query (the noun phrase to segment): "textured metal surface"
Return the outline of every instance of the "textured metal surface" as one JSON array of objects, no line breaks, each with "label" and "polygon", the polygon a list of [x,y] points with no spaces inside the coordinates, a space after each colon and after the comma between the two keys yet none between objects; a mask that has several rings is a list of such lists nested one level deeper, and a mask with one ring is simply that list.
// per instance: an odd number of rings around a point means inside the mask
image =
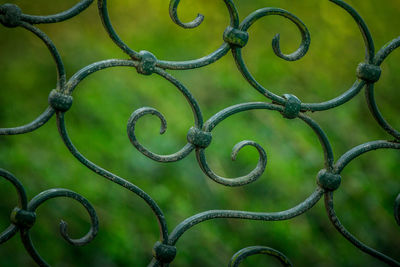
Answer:
[{"label": "textured metal surface", "polygon": [[[279,221],[291,219],[308,211],[324,196],[327,216],[339,233],[360,250],[392,266],[400,266],[399,262],[367,246],[350,233],[340,222],[334,211],[334,191],[340,188],[342,171],[354,159],[363,154],[376,149],[400,149],[400,132],[390,125],[380,112],[374,96],[374,84],[379,81],[381,70],[380,65],[400,44],[400,37],[393,40],[375,53],[374,42],[366,24],[360,15],[348,4],[340,0],[329,0],[348,13],[359,27],[365,46],[365,57],[355,70],[356,79],[353,85],[344,93],[328,101],[319,103],[304,103],[294,95],[287,94],[280,96],[263,87],[253,76],[247,67],[242,55],[241,49],[246,46],[249,36],[248,29],[261,18],[274,15],[281,16],[289,20],[297,26],[302,38],[299,48],[291,54],[281,53],[279,33],[272,39],[272,47],[275,54],[284,60],[293,61],[300,59],[307,53],[311,41],[309,32],[305,24],[297,17],[288,11],[278,8],[263,8],[255,11],[240,22],[238,13],[232,0],[223,0],[230,15],[230,24],[221,35],[224,42],[217,50],[207,56],[195,60],[183,61],[166,61],[158,59],[149,51],[136,52],[123,42],[114,29],[108,14],[107,0],[98,0],[98,10],[105,29],[115,44],[131,58],[129,60],[111,59],[94,63],[83,68],[67,80],[63,63],[57,49],[48,36],[34,25],[36,24],[61,22],[77,15],[93,3],[93,0],[82,0],[72,8],[58,14],[43,16],[26,15],[18,6],[11,4],[0,5],[0,23],[6,27],[21,27],[31,32],[44,42],[56,63],[58,81],[55,89],[49,93],[49,107],[31,123],[13,128],[0,128],[0,135],[10,135],[23,134],[37,129],[47,122],[54,114],[57,119],[58,131],[67,148],[78,161],[97,174],[129,190],[141,198],[152,210],[159,225],[160,237],[153,249],[153,259],[148,266],[166,266],[173,261],[177,253],[176,245],[182,235],[190,228],[205,221],[221,218],[233,218],[245,220]],[[64,115],[72,107],[73,101],[72,95],[75,88],[83,79],[97,71],[117,66],[124,66],[136,69],[138,73],[145,75],[155,74],[167,80],[181,92],[191,107],[194,118],[194,126],[188,130],[186,145],[175,153],[168,155],[158,155],[141,144],[135,136],[136,123],[143,115],[156,115],[161,121],[160,135],[166,131],[167,121],[159,111],[150,107],[143,107],[133,112],[128,122],[127,129],[128,136],[133,146],[150,159],[160,162],[173,162],[181,160],[193,152],[204,174],[216,182],[226,186],[240,186],[254,182],[263,174],[267,164],[267,154],[260,145],[252,141],[242,141],[232,149],[232,161],[244,146],[253,146],[260,153],[257,167],[245,176],[233,178],[221,177],[210,168],[205,155],[205,151],[212,141],[212,131],[221,122],[232,115],[249,110],[260,109],[281,113],[284,118],[301,120],[313,130],[321,145],[324,152],[324,166],[317,175],[315,191],[306,199],[291,209],[278,212],[252,212],[232,210],[210,210],[190,217],[178,224],[170,233],[163,212],[155,201],[144,191],[130,182],[96,165],[79,152],[69,137]],[[192,69],[204,67],[227,55],[231,51],[238,69],[251,86],[267,98],[271,102],[259,102],[243,103],[223,109],[205,121],[198,103],[190,91],[167,71]],[[393,137],[393,141],[378,140],[369,142],[353,148],[344,154],[335,161],[330,143],[327,136],[319,125],[307,115],[307,112],[322,111],[339,107],[361,92],[364,88],[369,109],[380,126]],[[28,202],[24,187],[16,177],[7,170],[0,169],[0,176],[12,184],[16,190],[19,202],[16,208],[10,212],[10,226],[0,234],[0,243],[4,243],[19,232],[24,246],[35,262],[43,267],[49,264],[39,255],[30,237],[30,228],[35,226],[36,217],[35,210],[43,203],[52,198],[71,198],[79,202],[88,212],[91,222],[91,228],[85,236],[79,239],[71,239],[68,234],[67,223],[62,221],[60,225],[60,233],[67,242],[76,246],[84,245],[94,239],[98,231],[98,220],[94,208],[83,196],[66,189],[49,189],[39,194]],[[288,258],[280,252],[268,247],[255,246],[242,249],[233,256],[229,266],[238,266],[243,259],[255,254],[265,254],[275,257],[285,266],[292,266]],[[169,11],[171,19],[178,25],[184,28],[195,28],[201,24],[204,18],[200,13],[192,22],[185,23],[180,20],[178,14],[179,0],[171,0]],[[400,194],[394,203],[394,218],[400,226]]]}]

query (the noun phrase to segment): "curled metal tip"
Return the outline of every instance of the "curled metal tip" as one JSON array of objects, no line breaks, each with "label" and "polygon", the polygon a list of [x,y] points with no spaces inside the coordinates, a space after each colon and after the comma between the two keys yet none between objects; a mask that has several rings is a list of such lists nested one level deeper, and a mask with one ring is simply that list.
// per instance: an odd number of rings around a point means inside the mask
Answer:
[{"label": "curled metal tip", "polygon": [[399,226],[400,226],[400,194],[399,194],[396,199],[395,201],[394,210],[394,216],[396,221]]},{"label": "curled metal tip", "polygon": [[198,14],[196,18],[193,21],[186,23],[181,22],[181,21],[178,16],[177,11],[178,6],[180,2],[180,0],[172,0],[170,1],[169,12],[170,16],[173,22],[178,25],[184,28],[194,28],[198,26],[203,22],[204,18],[205,17],[201,14]]},{"label": "curled metal tip", "polygon": [[161,162],[174,162],[179,160],[187,156],[194,148],[194,145],[188,144],[179,151],[173,154],[167,155],[160,155],[152,152],[144,146],[140,144],[136,137],[135,132],[136,124],[139,119],[148,114],[155,115],[161,120],[160,135],[164,134],[167,128],[167,122],[164,116],[157,110],[153,108],[149,107],[143,107],[133,112],[128,121],[127,128],[128,137],[135,148],[143,154],[148,157],[156,161]]},{"label": "curled metal tip", "polygon": [[218,183],[222,184],[226,186],[240,186],[245,185],[251,183],[255,181],[264,173],[267,163],[267,155],[264,149],[258,144],[253,141],[244,140],[240,142],[234,146],[231,154],[231,158],[233,161],[236,160],[237,155],[240,150],[245,146],[252,146],[256,148],[259,154],[259,158],[257,166],[249,173],[246,175],[234,178],[228,178],[222,177],[213,172],[209,166],[205,158],[204,149],[196,151],[198,158],[199,163],[202,169],[204,170],[206,175]]},{"label": "curled metal tip", "polygon": [[68,223],[62,220],[60,222],[60,233],[64,239],[65,240],[69,243],[75,246],[81,246],[85,245],[89,243],[94,239],[98,232],[98,224],[92,225],[92,226],[88,233],[83,237],[79,239],[73,239],[69,237],[68,230]]},{"label": "curled metal tip", "polygon": [[[90,217],[91,228],[87,234],[83,237],[79,239],[71,239],[68,234],[68,224],[64,221],[60,221],[60,232],[63,238],[69,243],[76,246],[80,246],[84,245],[88,243],[94,239],[98,232],[98,218],[95,210],[88,200],[79,194],[73,191],[67,189],[59,188],[49,189],[42,192],[37,195],[29,202],[28,207],[28,211],[35,212],[38,207],[45,202],[51,199],[60,197],[73,199],[81,204],[86,210]],[[31,255],[35,262],[42,266],[49,266],[42,258],[36,250],[30,238],[29,231],[25,230],[22,230],[21,234],[23,242],[28,251]]]},{"label": "curled metal tip", "polygon": [[[164,116],[157,110],[153,108],[149,107],[144,107],[142,108],[137,109],[139,110],[134,111],[129,119],[127,128],[129,137],[131,138],[131,134],[135,141],[137,139],[136,138],[134,134],[135,127],[138,120],[145,115],[149,114],[157,116],[160,120],[161,124],[160,129],[160,133],[161,135],[165,133],[167,128],[167,122]],[[133,143],[132,139],[131,140]]]},{"label": "curled metal tip", "polygon": [[301,59],[307,52],[309,48],[311,40],[310,34],[306,26],[298,17],[291,13],[283,9],[277,8],[262,8],[252,13],[244,19],[240,26],[241,30],[247,31],[253,23],[261,18],[272,15],[278,15],[284,17],[288,19],[295,24],[300,32],[302,37],[302,41],[298,49],[294,52],[290,54],[283,54],[280,48],[280,34],[275,35],[272,41],[272,47],[276,55],[281,58],[288,61],[295,61]]},{"label": "curled metal tip", "polygon": [[307,52],[309,48],[310,41],[309,36],[307,39],[307,32],[303,33],[302,31],[303,40],[299,48],[294,52],[290,54],[283,54],[280,47],[280,35],[279,33],[275,35],[272,41],[272,47],[275,54],[276,55],[281,58],[288,61],[295,61],[301,59]]},{"label": "curled metal tip", "polygon": [[[235,161],[237,157],[238,152],[244,147],[247,146],[253,146],[257,148],[257,150],[259,145],[252,141],[244,140],[235,145],[232,150],[231,157],[232,161]],[[261,146],[260,147],[262,150]]]}]

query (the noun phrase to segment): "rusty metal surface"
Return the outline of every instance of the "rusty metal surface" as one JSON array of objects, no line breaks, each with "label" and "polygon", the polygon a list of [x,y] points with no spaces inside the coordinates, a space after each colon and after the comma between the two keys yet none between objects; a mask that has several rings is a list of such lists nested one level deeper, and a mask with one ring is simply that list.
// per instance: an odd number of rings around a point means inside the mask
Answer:
[{"label": "rusty metal surface", "polygon": [[[61,13],[47,16],[35,16],[26,14],[15,4],[0,4],[0,23],[7,28],[21,27],[31,32],[44,42],[56,63],[58,81],[55,88],[49,94],[49,107],[31,123],[13,128],[0,128],[0,135],[13,135],[22,134],[36,130],[46,123],[54,114],[57,119],[58,131],[67,148],[78,161],[97,174],[129,190],[144,200],[154,214],[160,229],[160,241],[155,244],[153,250],[153,259],[148,266],[166,266],[174,260],[177,252],[176,245],[179,239],[187,230],[204,221],[222,218],[232,218],[246,220],[278,221],[290,219],[309,211],[323,196],[328,217],[339,233],[364,252],[392,266],[400,266],[400,262],[385,255],[367,246],[348,231],[340,222],[334,210],[334,191],[340,188],[342,170],[354,159],[363,154],[376,149],[400,149],[400,132],[392,127],[381,114],[374,97],[374,84],[378,82],[382,71],[380,65],[400,44],[400,37],[393,40],[375,53],[373,38],[361,16],[350,5],[340,0],[329,0],[348,13],[359,27],[365,46],[365,59],[357,66],[354,84],[344,93],[330,100],[319,103],[304,103],[296,96],[289,94],[280,96],[263,87],[252,75],[243,59],[241,49],[246,46],[249,37],[248,30],[259,19],[268,16],[281,16],[289,20],[297,26],[302,38],[299,48],[291,54],[282,54],[280,47],[280,38],[278,33],[272,40],[272,47],[276,56],[288,61],[298,60],[305,56],[309,48],[311,40],[310,34],[306,26],[297,16],[283,9],[269,7],[256,10],[241,21],[234,3],[230,0],[223,0],[230,15],[230,24],[221,35],[224,42],[218,49],[206,56],[195,60],[183,61],[167,61],[158,59],[149,51],[135,51],[125,44],[114,29],[108,14],[107,0],[98,0],[98,10],[105,29],[112,40],[130,59],[112,59],[96,62],[81,69],[67,80],[63,62],[57,49],[48,36],[34,25],[45,23],[57,23],[76,16],[92,4],[94,0],[83,0],[71,8]],[[160,155],[151,151],[140,143],[134,134],[137,121],[145,115],[156,115],[161,121],[160,135],[165,132],[167,125],[166,119],[156,108],[144,107],[133,112],[128,122],[127,129],[128,137],[135,148],[150,159],[159,162],[173,162],[181,160],[193,152],[204,174],[216,182],[226,186],[240,186],[254,182],[263,174],[267,164],[267,154],[260,145],[252,141],[242,141],[233,148],[232,161],[244,146],[252,146],[258,151],[259,159],[256,168],[244,176],[233,178],[221,177],[210,168],[204,152],[212,141],[212,131],[221,122],[232,115],[249,110],[260,109],[281,113],[285,119],[300,119],[313,130],[321,145],[324,152],[324,166],[317,175],[315,191],[306,199],[291,209],[278,212],[254,212],[231,210],[211,210],[197,214],[181,222],[170,232],[163,212],[151,196],[132,183],[98,166],[86,158],[74,145],[68,134],[64,115],[73,105],[73,93],[76,86],[89,75],[100,70],[118,66],[124,66],[136,69],[138,73],[145,75],[158,75],[172,84],[185,97],[193,112],[194,124],[188,131],[187,144],[175,153],[168,155]],[[225,108],[205,121],[199,104],[188,88],[170,74],[167,70],[182,70],[200,68],[213,63],[227,55],[230,50],[238,69],[251,86],[267,98],[269,102],[257,102],[243,103]],[[353,148],[341,156],[335,161],[330,143],[324,131],[307,113],[333,109],[351,100],[360,93],[364,88],[369,109],[379,125],[394,139],[390,141],[382,140],[368,142]],[[91,228],[85,236],[79,239],[72,239],[68,236],[67,223],[61,222],[60,233],[67,242],[76,246],[84,245],[94,239],[98,231],[98,219],[94,209],[87,199],[72,191],[65,189],[49,189],[28,200],[23,184],[8,170],[0,169],[0,176],[14,186],[19,199],[18,205],[11,213],[9,227],[0,234],[0,243],[4,243],[19,232],[25,248],[35,262],[42,267],[50,265],[39,255],[31,239],[29,231],[35,226],[36,216],[35,211],[41,204],[50,199],[61,197],[71,198],[79,202],[88,212],[91,222]],[[242,249],[231,258],[230,266],[238,266],[243,259],[254,254],[265,254],[275,257],[285,266],[292,266],[288,258],[280,252],[268,247],[255,246]],[[183,23],[178,16],[179,0],[171,0],[169,11],[171,19],[179,26],[185,28],[195,28],[202,23],[204,16],[200,14],[191,22]],[[395,221],[400,225],[400,194],[395,201],[394,210]]]}]

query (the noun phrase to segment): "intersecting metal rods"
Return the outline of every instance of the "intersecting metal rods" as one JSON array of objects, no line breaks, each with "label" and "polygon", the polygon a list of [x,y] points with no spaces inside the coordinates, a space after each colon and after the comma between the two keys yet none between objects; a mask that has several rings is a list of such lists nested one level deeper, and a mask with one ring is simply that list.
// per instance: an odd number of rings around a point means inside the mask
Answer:
[{"label": "intersecting metal rods", "polygon": [[[374,96],[374,84],[379,80],[381,73],[380,65],[400,44],[400,37],[391,41],[375,54],[374,42],[366,24],[360,15],[350,5],[340,0],[329,0],[346,11],[358,26],[363,37],[365,48],[365,56],[356,69],[356,79],[353,85],[342,94],[328,101],[319,103],[304,103],[294,95],[286,94],[280,96],[268,90],[255,79],[247,67],[241,49],[246,46],[249,37],[248,29],[261,18],[268,16],[282,16],[296,25],[301,35],[301,43],[298,49],[290,54],[282,54],[280,47],[280,37],[278,33],[272,40],[272,47],[276,56],[288,61],[298,60],[305,56],[310,46],[310,34],[305,24],[294,14],[279,8],[267,7],[254,11],[241,22],[237,10],[232,0],[224,0],[231,21],[222,34],[223,42],[219,48],[210,54],[199,59],[186,61],[169,61],[157,59],[150,51],[135,51],[122,41],[113,27],[107,11],[107,0],[98,0],[98,10],[103,25],[113,42],[125,53],[129,56],[130,60],[114,59],[100,61],[84,67],[67,80],[63,62],[56,47],[47,35],[34,25],[39,24],[60,22],[76,16],[92,4],[94,0],[83,0],[71,8],[61,13],[47,16],[35,16],[23,13],[19,7],[13,4],[0,4],[0,23],[8,28],[22,27],[34,34],[45,43],[56,64],[58,81],[55,87],[49,94],[49,107],[33,121],[25,125],[9,128],[0,128],[0,135],[16,135],[34,131],[43,125],[55,114],[60,135],[67,148],[78,161],[97,174],[129,190],[144,200],[154,213],[160,229],[160,241],[153,246],[153,259],[148,266],[168,266],[174,259],[177,253],[176,244],[181,236],[189,229],[202,222],[219,218],[272,221],[287,220],[305,213],[324,197],[328,218],[337,230],[355,246],[364,252],[392,266],[400,266],[399,262],[367,246],[346,230],[335,213],[333,196],[335,191],[340,187],[342,171],[352,160],[363,154],[376,149],[400,149],[400,132],[392,127],[381,114]],[[161,123],[161,134],[165,132],[167,124],[165,117],[156,108],[144,107],[133,112],[128,122],[127,129],[128,136],[133,146],[150,159],[160,162],[170,162],[179,161],[195,151],[198,163],[205,175],[216,182],[226,186],[240,186],[254,182],[264,173],[267,163],[267,154],[260,145],[252,141],[242,141],[233,148],[232,155],[233,161],[244,146],[251,146],[258,150],[259,158],[256,168],[244,176],[233,178],[221,177],[210,168],[205,155],[205,151],[212,141],[212,131],[221,122],[237,113],[258,109],[281,113],[285,119],[299,119],[311,128],[320,142],[324,155],[324,166],[317,175],[315,191],[306,199],[291,209],[278,212],[252,212],[232,210],[210,210],[195,215],[181,222],[173,231],[169,232],[164,214],[156,202],[144,191],[130,182],[96,165],[79,152],[69,137],[64,115],[71,108],[73,91],[82,80],[97,71],[118,66],[136,68],[137,72],[144,75],[156,74],[172,84],[183,94],[191,108],[194,119],[193,127],[188,129],[187,144],[177,152],[169,155],[159,155],[149,150],[138,141],[135,134],[136,123],[141,117],[149,114],[157,116]],[[238,69],[250,85],[271,102],[258,102],[244,103],[228,107],[220,111],[205,121],[199,104],[188,88],[166,71],[201,68],[213,63],[228,54],[230,50]],[[369,109],[377,122],[395,141],[376,140],[352,148],[335,161],[328,138],[320,126],[312,119],[305,114],[310,111],[315,112],[336,108],[349,101],[364,89]],[[35,210],[43,203],[50,199],[60,197],[72,198],[84,206],[90,216],[91,228],[85,236],[79,239],[71,239],[68,234],[67,223],[62,221],[60,225],[60,233],[67,242],[76,246],[84,245],[94,239],[98,231],[98,218],[92,205],[82,196],[70,190],[57,188],[44,191],[28,201],[24,187],[14,175],[6,170],[0,168],[0,175],[15,187],[19,202],[11,213],[9,227],[0,234],[0,244],[7,241],[19,232],[24,246],[35,262],[41,266],[49,265],[39,254],[32,242],[29,231],[35,225],[36,217]],[[285,266],[292,266],[291,262],[283,253],[269,247],[255,246],[242,249],[232,257],[229,266],[238,266],[245,258],[255,254],[265,254],[275,257]],[[185,23],[180,20],[178,14],[179,0],[170,0],[169,14],[173,22],[184,28],[195,28],[202,23],[204,16],[200,14],[192,21]],[[394,218],[400,226],[400,194],[394,204]]]}]

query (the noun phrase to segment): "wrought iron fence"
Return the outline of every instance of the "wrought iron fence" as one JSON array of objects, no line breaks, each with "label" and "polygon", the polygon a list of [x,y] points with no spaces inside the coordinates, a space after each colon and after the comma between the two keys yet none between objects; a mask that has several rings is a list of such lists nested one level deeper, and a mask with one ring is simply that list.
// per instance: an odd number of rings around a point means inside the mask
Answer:
[{"label": "wrought iron fence", "polygon": [[[234,218],[246,220],[278,221],[290,219],[309,211],[323,196],[328,217],[336,230],[355,246],[364,252],[392,266],[400,266],[400,262],[364,244],[348,231],[341,223],[335,212],[333,196],[341,183],[341,173],[352,160],[365,153],[378,149],[400,149],[400,133],[387,122],[381,113],[374,96],[374,84],[379,81],[381,74],[380,64],[400,45],[400,37],[389,42],[376,53],[373,40],[366,24],[358,12],[342,0],[329,0],[349,13],[359,27],[365,46],[365,57],[356,70],[356,81],[346,92],[328,101],[317,103],[304,103],[293,94],[278,95],[266,89],[253,76],[247,67],[242,55],[242,48],[246,46],[249,37],[248,30],[258,19],[271,15],[284,17],[296,25],[302,37],[300,47],[292,54],[283,54],[280,48],[280,37],[278,33],[272,40],[273,51],[279,57],[288,61],[298,60],[305,56],[310,46],[310,34],[305,24],[297,17],[284,9],[269,7],[256,10],[241,21],[234,3],[230,0],[223,0],[230,15],[230,24],[223,33],[223,43],[216,51],[202,58],[186,61],[169,61],[157,59],[150,51],[136,52],[123,42],[114,29],[108,13],[106,0],[98,0],[98,10],[105,29],[115,44],[131,58],[129,60],[113,59],[100,61],[82,68],[67,80],[62,59],[55,45],[46,34],[34,25],[39,24],[60,22],[76,16],[92,4],[93,0],[83,0],[68,10],[50,16],[36,16],[23,13],[17,5],[11,4],[0,5],[0,21],[3,26],[12,28],[21,27],[35,34],[48,48],[56,64],[58,79],[56,88],[50,92],[48,99],[49,107],[31,123],[13,128],[0,128],[0,135],[14,135],[27,133],[35,130],[44,125],[54,114],[57,119],[58,130],[61,138],[70,152],[78,161],[97,174],[129,190],[141,198],[152,210],[160,228],[160,241],[153,246],[153,258],[149,266],[166,266],[174,260],[177,252],[175,245],[182,235],[190,228],[205,221],[220,218]],[[257,149],[259,158],[256,168],[246,175],[235,178],[222,177],[213,171],[206,160],[205,151],[212,141],[212,131],[220,123],[232,115],[249,110],[262,109],[281,113],[284,118],[301,120],[312,129],[319,141],[324,152],[324,166],[315,177],[317,185],[314,192],[305,200],[293,208],[278,212],[252,212],[232,210],[211,210],[197,214],[181,222],[172,232],[168,231],[165,215],[156,202],[144,191],[132,183],[98,166],[86,158],[74,145],[68,134],[64,115],[71,108],[73,101],[72,93],[79,83],[94,72],[116,66],[124,66],[136,68],[137,72],[144,75],[156,74],[168,81],[182,93],[191,107],[194,118],[194,126],[188,129],[186,145],[177,152],[169,155],[160,155],[151,151],[140,143],[135,135],[136,123],[144,115],[156,115],[161,121],[161,134],[165,132],[167,125],[166,119],[156,108],[144,107],[133,112],[127,124],[127,131],[130,141],[136,149],[149,158],[158,162],[175,162],[187,157],[191,152],[195,153],[198,163],[205,175],[220,184],[231,187],[244,185],[254,182],[264,173],[267,163],[267,154],[259,144],[252,141],[241,141],[232,150],[232,161],[244,146],[251,146]],[[190,91],[166,70],[183,70],[200,68],[212,64],[228,54],[232,53],[238,69],[250,85],[270,101],[243,103],[223,109],[205,121],[199,104]],[[351,100],[364,90],[369,109],[377,123],[394,139],[390,141],[384,140],[371,141],[355,147],[346,152],[335,161],[330,143],[326,134],[316,121],[307,116],[307,112],[320,112],[336,108]],[[93,207],[86,198],[68,189],[50,189],[42,192],[29,201],[22,183],[9,171],[0,168],[0,175],[15,187],[19,200],[18,204],[11,213],[9,227],[0,234],[0,243],[6,242],[19,232],[23,245],[34,261],[41,266],[48,266],[47,262],[40,256],[31,239],[30,230],[35,224],[37,208],[43,203],[52,198],[64,197],[76,200],[87,210],[91,221],[90,231],[80,239],[69,238],[67,223],[62,221],[60,225],[60,233],[67,242],[76,246],[82,246],[93,240],[98,232],[98,218]],[[276,258],[285,266],[292,266],[291,261],[281,252],[269,247],[253,246],[238,251],[231,259],[229,266],[237,266],[247,257],[257,254],[266,254]],[[186,23],[180,21],[177,10],[181,0],[170,0],[169,13],[173,22],[184,28],[195,28],[201,24],[204,17],[199,14],[193,21]],[[400,226],[400,194],[394,203],[394,216],[396,221]]]}]

